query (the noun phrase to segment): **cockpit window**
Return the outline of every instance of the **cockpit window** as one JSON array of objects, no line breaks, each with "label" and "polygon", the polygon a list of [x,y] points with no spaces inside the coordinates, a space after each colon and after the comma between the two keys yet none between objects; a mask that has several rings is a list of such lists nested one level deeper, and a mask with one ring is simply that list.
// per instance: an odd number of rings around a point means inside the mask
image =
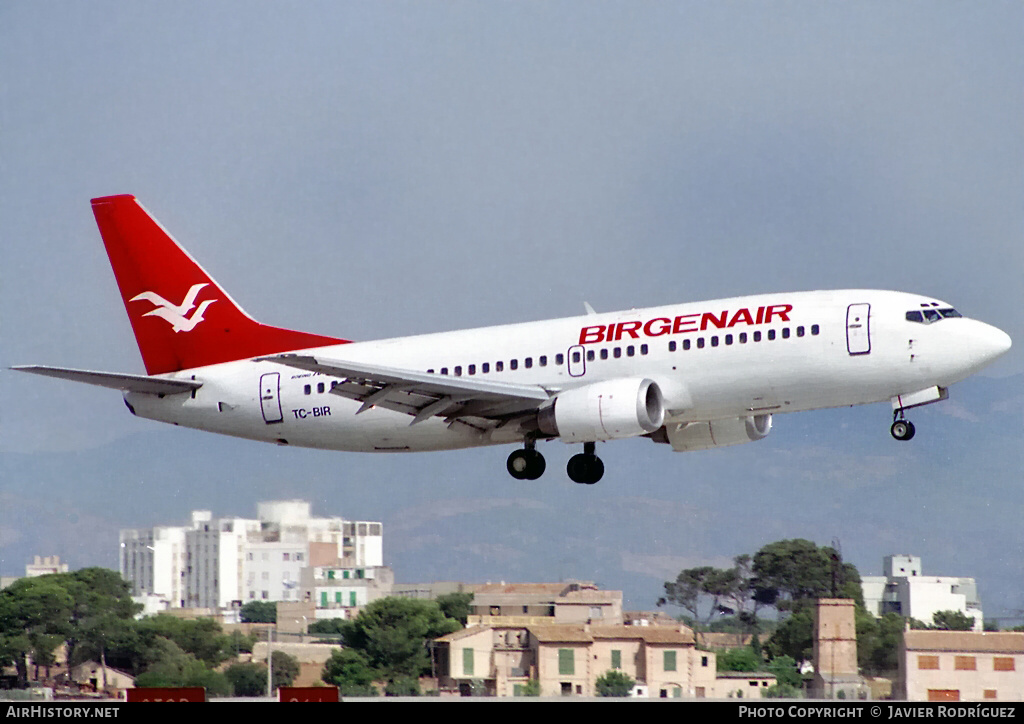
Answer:
[{"label": "cockpit window", "polygon": [[963,316],[953,308],[943,308],[941,309],[928,308],[921,310],[914,310],[906,312],[906,320],[910,322],[929,324],[940,321],[946,318],[959,318]]}]

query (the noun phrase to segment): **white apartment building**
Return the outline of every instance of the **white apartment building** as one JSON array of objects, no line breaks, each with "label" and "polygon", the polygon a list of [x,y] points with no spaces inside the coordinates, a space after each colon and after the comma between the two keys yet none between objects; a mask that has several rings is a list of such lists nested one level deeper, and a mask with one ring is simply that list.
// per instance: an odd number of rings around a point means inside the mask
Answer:
[{"label": "white apartment building", "polygon": [[207,608],[233,608],[252,600],[271,601],[298,601],[302,595],[299,587],[302,569],[316,564],[369,568],[383,566],[382,524],[378,522],[348,521],[338,517],[314,519],[307,501],[290,500],[258,503],[256,519],[232,517],[214,518],[209,511],[193,511],[190,526],[159,526],[148,529],[121,530],[120,539],[120,566],[122,575],[133,584],[133,592],[136,596],[162,599],[166,607]]},{"label": "white apartment building", "polygon": [[934,613],[947,610],[958,611],[975,619],[974,631],[983,631],[983,614],[975,580],[971,578],[927,576],[923,574],[920,557],[901,554],[885,556],[883,566],[884,576],[862,576],[862,588],[866,608],[877,617],[892,612],[930,624]]}]

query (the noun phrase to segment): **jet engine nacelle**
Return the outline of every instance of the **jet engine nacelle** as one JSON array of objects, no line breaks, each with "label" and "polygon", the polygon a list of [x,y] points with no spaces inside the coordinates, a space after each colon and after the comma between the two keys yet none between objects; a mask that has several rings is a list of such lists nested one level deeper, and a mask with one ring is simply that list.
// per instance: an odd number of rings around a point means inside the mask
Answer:
[{"label": "jet engine nacelle", "polygon": [[665,413],[664,398],[657,383],[647,378],[624,378],[599,382],[563,391],[557,395],[538,412],[538,422],[541,432],[546,435],[561,437],[564,442],[571,443],[599,441],[643,435],[657,430],[663,425]]},{"label": "jet engine nacelle", "polygon": [[727,446],[759,440],[767,436],[772,429],[772,416],[768,414],[704,422],[695,422],[678,425],[668,425],[665,430],[666,440],[675,451],[693,451]]}]

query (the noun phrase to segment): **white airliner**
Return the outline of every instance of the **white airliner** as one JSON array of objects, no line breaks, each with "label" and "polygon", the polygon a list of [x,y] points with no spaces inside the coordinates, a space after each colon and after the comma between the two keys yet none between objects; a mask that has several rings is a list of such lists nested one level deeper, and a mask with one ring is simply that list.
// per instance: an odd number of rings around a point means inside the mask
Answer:
[{"label": "white airliner", "polygon": [[15,369],[122,390],[127,407],[138,416],[214,432],[284,445],[368,452],[428,451],[500,444],[521,444],[508,458],[507,469],[515,479],[538,479],[546,465],[535,443],[555,438],[584,448],[568,462],[567,473],[574,482],[592,484],[602,477],[604,465],[595,454],[595,442],[643,435],[676,451],[702,450],[762,439],[772,430],[772,414],[889,401],[893,410],[892,437],[908,441],[915,433],[904,411],[948,398],[947,387],[986,366],[1011,348],[1010,337],[997,328],[962,316],[951,305],[927,296],[892,291],[848,290],[768,294],[359,343],[267,326],[250,318],[130,195],[95,198],[91,204],[149,375],[136,375],[28,365]]}]

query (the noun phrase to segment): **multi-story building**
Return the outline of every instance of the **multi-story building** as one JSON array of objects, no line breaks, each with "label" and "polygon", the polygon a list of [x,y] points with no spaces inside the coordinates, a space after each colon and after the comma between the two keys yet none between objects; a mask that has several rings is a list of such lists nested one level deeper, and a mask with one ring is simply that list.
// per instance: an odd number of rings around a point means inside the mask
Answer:
[{"label": "multi-story building", "polygon": [[898,697],[911,701],[983,701],[987,700],[1024,701],[1024,632],[979,632],[908,630],[904,634],[899,653],[899,674],[896,693]]},{"label": "multi-story building", "polygon": [[377,522],[312,517],[308,501],[264,501],[257,505],[257,519],[232,517],[214,518],[209,511],[194,511],[189,526],[158,526],[151,529],[121,530],[120,570],[123,576],[133,584],[134,595],[163,598],[167,607],[206,608],[236,608],[249,601],[299,601],[307,597],[301,586],[302,570],[312,566],[338,566],[371,571],[383,565],[382,524]]},{"label": "multi-story building", "polygon": [[983,614],[974,578],[923,576],[920,557],[907,555],[891,555],[884,558],[884,576],[862,576],[862,588],[866,608],[875,615],[881,616],[891,612],[930,624],[935,613],[941,611],[957,611],[975,619],[974,630],[979,631],[983,630]]},{"label": "multi-story building", "polygon": [[596,680],[610,670],[620,671],[637,682],[635,695],[656,698],[700,698],[717,696],[715,653],[697,650],[692,630],[684,626],[668,627],[574,624],[533,624],[517,626],[510,623],[475,625],[435,640],[436,659],[442,690],[464,694],[476,693],[474,687],[482,685],[484,693],[494,696],[517,696],[532,679],[540,683],[540,696],[596,696]]}]

